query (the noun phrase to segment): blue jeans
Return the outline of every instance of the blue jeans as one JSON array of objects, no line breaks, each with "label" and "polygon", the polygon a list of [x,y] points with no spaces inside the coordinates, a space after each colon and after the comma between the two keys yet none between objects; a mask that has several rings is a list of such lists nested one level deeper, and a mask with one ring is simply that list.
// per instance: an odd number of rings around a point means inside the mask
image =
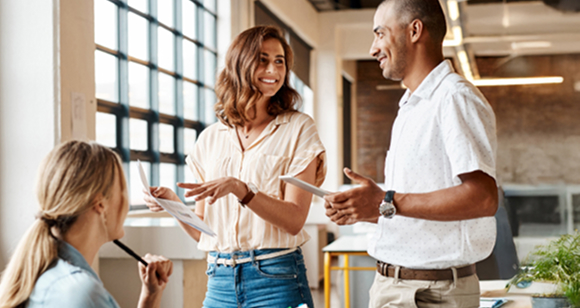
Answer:
[{"label": "blue jeans", "polygon": [[254,256],[275,252],[282,249],[268,249],[229,253],[220,253],[213,251],[208,254],[214,257],[230,259],[233,254],[238,258],[251,257],[253,261],[237,265],[233,266],[209,263],[207,272],[208,278],[207,292],[203,304],[203,308],[255,308],[259,307],[280,308],[294,308],[305,302],[309,308],[314,307],[306,275],[306,270],[301,249],[299,248],[294,252],[273,258],[259,261],[253,260]]}]

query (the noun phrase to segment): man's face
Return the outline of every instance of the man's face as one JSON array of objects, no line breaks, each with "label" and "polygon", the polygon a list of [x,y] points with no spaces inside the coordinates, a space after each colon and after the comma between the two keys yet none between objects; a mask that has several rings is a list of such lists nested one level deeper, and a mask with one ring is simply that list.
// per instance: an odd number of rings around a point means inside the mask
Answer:
[{"label": "man's face", "polygon": [[374,40],[369,53],[380,62],[380,67],[383,71],[383,76],[388,79],[399,81],[405,77],[405,72],[407,65],[406,57],[407,57],[407,44],[405,28],[401,27],[395,8],[395,3],[391,2],[380,6],[377,10],[374,16],[374,24],[373,28],[374,34]]}]

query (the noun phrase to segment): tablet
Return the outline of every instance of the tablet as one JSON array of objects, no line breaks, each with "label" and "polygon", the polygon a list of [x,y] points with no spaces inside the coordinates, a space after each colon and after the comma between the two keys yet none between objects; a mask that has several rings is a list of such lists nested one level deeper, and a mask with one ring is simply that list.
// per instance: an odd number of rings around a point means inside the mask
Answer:
[{"label": "tablet", "polygon": [[298,187],[322,198],[323,197],[328,194],[330,194],[330,192],[326,191],[308,183],[298,179],[290,175],[285,175],[283,176],[279,176],[279,179],[296,186]]}]

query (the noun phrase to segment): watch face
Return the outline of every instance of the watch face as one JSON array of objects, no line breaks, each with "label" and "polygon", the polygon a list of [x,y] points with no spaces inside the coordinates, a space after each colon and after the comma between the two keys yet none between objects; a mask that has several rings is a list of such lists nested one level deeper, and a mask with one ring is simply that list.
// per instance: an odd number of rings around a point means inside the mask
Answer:
[{"label": "watch face", "polygon": [[258,188],[252,183],[249,183],[247,184],[249,189],[255,194],[259,193],[258,192]]},{"label": "watch face", "polygon": [[379,209],[380,212],[383,217],[387,218],[391,218],[395,215],[396,211],[396,209],[394,205],[392,203],[383,201],[380,206]]}]

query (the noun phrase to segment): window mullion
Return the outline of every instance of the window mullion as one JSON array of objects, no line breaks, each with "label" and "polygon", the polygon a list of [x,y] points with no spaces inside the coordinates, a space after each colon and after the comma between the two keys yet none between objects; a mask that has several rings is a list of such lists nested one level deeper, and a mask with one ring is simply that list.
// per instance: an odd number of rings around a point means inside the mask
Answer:
[{"label": "window mullion", "polygon": [[[198,116],[202,122],[206,122],[205,115],[205,103],[204,86],[205,82],[204,78],[205,74],[205,67],[203,59],[204,55],[204,51],[203,44],[199,45],[195,44],[198,50],[197,55],[197,66],[198,70],[197,75],[197,79],[199,83],[199,91],[197,92],[198,110]],[[196,35],[199,42],[203,42],[203,11],[200,6],[196,6],[196,20],[197,24],[196,29],[197,32]]]},{"label": "window mullion", "polygon": [[159,186],[160,172],[160,155],[159,148],[160,144],[159,135],[159,76],[158,63],[159,65],[158,52],[158,37],[157,0],[150,0],[149,5],[149,10],[152,20],[149,24],[149,49],[151,69],[150,72],[150,100],[151,116],[148,120],[148,147],[149,151],[152,156],[151,169],[151,186]]},{"label": "window mullion", "polygon": [[[183,45],[182,14],[180,14],[182,5],[181,1],[177,0],[173,0],[174,14],[174,25],[175,29],[178,34],[174,34],[175,49],[175,61],[176,81],[175,96],[176,100],[175,105],[175,113],[178,120],[178,123],[174,131],[174,151],[178,161],[176,171],[176,182],[184,182],[184,133],[183,129],[184,117],[183,79],[184,72],[183,63]],[[182,198],[184,192],[182,188],[177,188],[176,194]]]},{"label": "window mullion", "polygon": [[121,107],[121,110],[117,118],[117,143],[124,165],[125,170],[128,174],[129,169],[130,153],[129,110],[128,67],[128,8],[125,4],[118,6],[118,34],[119,74],[118,78],[119,82],[119,103]]}]

